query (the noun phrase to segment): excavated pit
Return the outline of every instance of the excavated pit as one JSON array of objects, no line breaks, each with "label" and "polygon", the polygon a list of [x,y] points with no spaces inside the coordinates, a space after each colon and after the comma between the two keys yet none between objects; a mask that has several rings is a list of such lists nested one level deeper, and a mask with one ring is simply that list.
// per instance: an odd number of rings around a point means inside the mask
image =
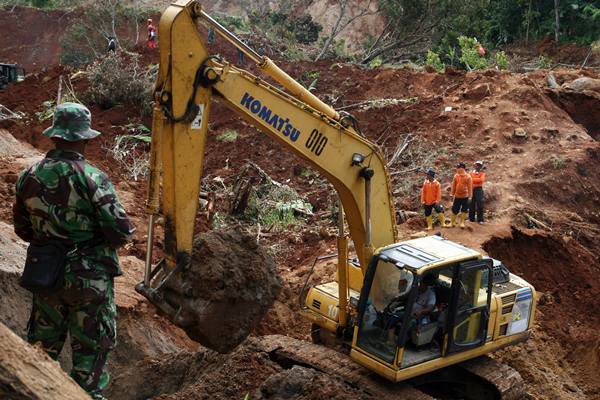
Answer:
[{"label": "excavated pit", "polygon": [[244,340],[258,324],[272,305],[281,289],[282,283],[276,271],[275,263],[265,250],[256,243],[256,238],[235,228],[231,228],[225,231],[211,231],[198,235],[193,242],[193,252],[190,267],[176,276],[169,284],[165,297],[168,302],[182,307],[178,320],[178,324],[190,338],[205,346],[221,353],[230,352]]},{"label": "excavated pit", "polygon": [[[600,357],[600,343],[597,332],[600,321],[600,304],[597,300],[600,295],[600,282],[597,278],[600,271],[600,263],[597,256],[570,238],[532,230],[521,230],[513,227],[510,237],[494,237],[483,244],[483,248],[492,257],[503,260],[510,270],[533,284],[540,295],[536,317],[540,326],[532,339],[524,345],[505,350],[503,359],[520,371],[525,371],[524,376],[535,392],[548,393],[553,391],[560,393],[560,398],[571,399],[597,398],[600,391],[600,379],[597,373]],[[560,366],[552,371],[552,363]],[[567,375],[561,375],[562,371],[567,371]],[[520,348],[526,351],[520,353]]]},{"label": "excavated pit", "polygon": [[[600,79],[581,78],[581,80],[586,79],[590,82],[587,86],[575,85],[559,90],[547,90],[547,92],[554,102],[568,113],[575,122],[581,125],[587,130],[589,135],[597,141],[600,141],[600,113],[593,111],[600,109]],[[580,81],[576,80],[572,84]]]}]

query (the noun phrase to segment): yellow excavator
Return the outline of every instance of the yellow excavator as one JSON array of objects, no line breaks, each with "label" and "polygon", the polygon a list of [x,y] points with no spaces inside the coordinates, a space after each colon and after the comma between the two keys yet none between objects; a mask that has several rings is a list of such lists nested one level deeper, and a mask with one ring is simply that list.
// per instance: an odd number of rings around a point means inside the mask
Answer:
[{"label": "yellow excavator", "polygon": [[[433,371],[447,371],[449,366],[467,361],[528,338],[534,321],[536,291],[531,284],[512,274],[499,262],[461,245],[435,235],[397,243],[396,216],[390,188],[390,178],[380,149],[360,132],[356,119],[327,105],[275,65],[273,61],[257,53],[207,14],[196,0],[178,0],[168,7],[162,16],[159,27],[160,66],[154,94],[150,179],[147,205],[149,218],[146,276],[137,289],[173,319],[177,319],[178,310],[163,300],[161,292],[166,281],[190,262],[195,217],[197,213],[211,100],[216,97],[287,150],[305,160],[332,183],[339,197],[339,217],[337,281],[313,286],[306,292],[303,314],[313,325],[313,339],[324,343],[329,337],[344,345],[351,360],[393,382],[407,381],[426,382]],[[249,58],[271,83],[210,54],[198,30],[198,23],[207,25]],[[470,398],[518,398],[512,381],[487,365],[472,372],[476,375],[487,368],[483,379],[494,381],[496,394],[492,397],[479,393]],[[152,246],[156,219],[159,214],[164,218],[164,261],[152,266]],[[354,243],[356,258],[349,258],[349,239]],[[423,312],[423,297],[433,303]]]}]

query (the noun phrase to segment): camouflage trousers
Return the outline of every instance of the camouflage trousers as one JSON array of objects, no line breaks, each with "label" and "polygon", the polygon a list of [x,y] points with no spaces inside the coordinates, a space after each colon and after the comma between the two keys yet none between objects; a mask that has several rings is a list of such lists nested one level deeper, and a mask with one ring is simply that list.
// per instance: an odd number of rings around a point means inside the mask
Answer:
[{"label": "camouflage trousers", "polygon": [[33,306],[28,328],[28,341],[33,344],[40,343],[49,356],[56,360],[63,347],[67,334],[70,333],[72,350],[73,368],[70,376],[95,399],[102,399],[101,391],[108,386],[109,376],[106,367],[108,353],[116,345],[116,306],[114,300],[113,277],[103,272],[90,271],[72,272],[67,268],[64,279],[64,286],[56,292],[48,295],[34,294]]}]

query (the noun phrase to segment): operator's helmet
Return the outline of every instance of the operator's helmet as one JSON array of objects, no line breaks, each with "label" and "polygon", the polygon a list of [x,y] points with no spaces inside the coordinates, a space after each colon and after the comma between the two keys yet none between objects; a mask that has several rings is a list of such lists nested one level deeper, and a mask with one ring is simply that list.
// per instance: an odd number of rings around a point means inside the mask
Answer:
[{"label": "operator's helmet", "polygon": [[466,168],[466,164],[463,162],[459,162],[456,166],[456,168]]},{"label": "operator's helmet", "polygon": [[435,174],[436,174],[434,170],[433,169],[429,169],[426,174],[428,175],[426,176],[429,176],[433,178],[435,178]]},{"label": "operator's helmet", "polygon": [[477,160],[474,164],[476,165],[483,166],[483,161],[479,160]]},{"label": "operator's helmet", "polygon": [[88,140],[97,137],[101,132],[91,129],[91,113],[88,108],[81,104],[75,103],[67,102],[58,105],[54,113],[52,126],[43,131],[43,135],[52,138],[59,138],[70,142],[74,142],[84,140]]}]

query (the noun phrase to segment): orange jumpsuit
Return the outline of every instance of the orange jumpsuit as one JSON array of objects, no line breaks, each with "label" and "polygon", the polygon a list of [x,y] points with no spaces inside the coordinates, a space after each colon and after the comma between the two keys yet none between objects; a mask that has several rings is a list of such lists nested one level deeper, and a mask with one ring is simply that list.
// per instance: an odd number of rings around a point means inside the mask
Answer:
[{"label": "orange jumpsuit", "polygon": [[427,178],[423,184],[421,195],[421,203],[423,204],[425,211],[426,218],[432,214],[432,209],[435,209],[437,213],[443,212],[443,207],[439,204],[441,201],[441,187],[440,183],[436,180],[430,181]]},{"label": "orange jumpsuit", "polygon": [[451,194],[454,198],[452,209],[453,214],[459,214],[460,212],[467,213],[468,211],[468,200],[472,195],[473,188],[471,175],[467,174],[464,168],[459,168],[453,179],[451,191]]}]

